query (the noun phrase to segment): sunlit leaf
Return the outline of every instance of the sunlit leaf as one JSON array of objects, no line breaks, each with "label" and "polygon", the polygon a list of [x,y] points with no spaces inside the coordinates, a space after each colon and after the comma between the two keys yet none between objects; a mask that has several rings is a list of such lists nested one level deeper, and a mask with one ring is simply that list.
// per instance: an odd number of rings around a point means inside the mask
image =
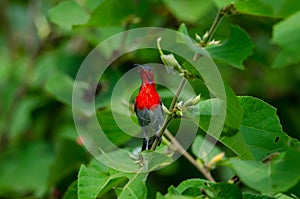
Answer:
[{"label": "sunlit leaf", "polygon": [[86,23],[90,17],[88,13],[75,1],[63,1],[55,7],[51,8],[49,12],[50,20],[60,26],[67,29],[71,29],[73,25],[77,25]]},{"label": "sunlit leaf", "polygon": [[208,0],[204,0],[200,1],[196,0],[188,0],[190,1],[178,0],[174,1],[170,0],[163,0],[163,2],[172,13],[178,20],[183,21],[194,23],[196,23],[200,18],[204,16],[212,9],[213,5],[212,1]]}]

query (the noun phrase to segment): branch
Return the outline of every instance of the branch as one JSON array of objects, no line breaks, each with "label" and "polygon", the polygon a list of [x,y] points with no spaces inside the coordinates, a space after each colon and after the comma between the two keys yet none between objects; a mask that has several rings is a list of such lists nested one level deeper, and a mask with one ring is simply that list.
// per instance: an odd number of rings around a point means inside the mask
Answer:
[{"label": "branch", "polygon": [[215,180],[212,176],[209,170],[203,167],[197,163],[197,162],[183,147],[167,129],[165,132],[165,134],[172,142],[177,150],[193,165],[194,165],[196,169],[200,171],[207,179],[213,182],[215,182]]},{"label": "branch", "polygon": [[223,9],[220,9],[215,17],[215,18],[212,25],[211,26],[209,30],[206,34],[206,37],[204,39],[204,43],[205,45],[211,40],[212,36],[214,33],[217,27],[217,26],[221,20],[224,15],[223,14]]},{"label": "branch", "polygon": [[222,19],[223,17],[227,15],[236,14],[238,13],[233,3],[230,3],[232,4],[226,6],[223,8],[218,10],[217,15],[216,15],[212,25],[211,26],[208,32],[207,31],[203,37],[203,43],[204,47],[208,44],[209,44],[210,41],[219,23]]},{"label": "branch", "polygon": [[[172,112],[173,108],[174,109],[179,96],[186,82],[186,79],[183,77],[178,87],[175,95],[172,100],[171,104],[169,108],[169,112]],[[166,118],[162,127],[158,133],[157,136],[159,138],[161,138],[165,130],[170,122],[173,118],[173,115],[169,114],[167,114]],[[154,151],[156,148],[159,142],[159,139],[156,138],[153,143],[151,149],[152,150]]]}]

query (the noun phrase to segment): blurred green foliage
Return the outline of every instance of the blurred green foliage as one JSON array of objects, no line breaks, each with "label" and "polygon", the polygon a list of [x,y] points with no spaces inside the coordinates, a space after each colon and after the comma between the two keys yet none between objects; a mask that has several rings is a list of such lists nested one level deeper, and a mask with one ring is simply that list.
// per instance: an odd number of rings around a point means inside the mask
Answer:
[{"label": "blurred green foliage", "polygon": [[[290,141],[288,136],[300,139],[300,124],[298,119],[300,111],[300,72],[299,68],[300,54],[300,37],[299,32],[300,0],[255,0],[251,1],[233,0],[175,0],[127,0],[123,1],[111,0],[72,0],[68,1],[32,0],[1,0],[0,5],[0,186],[0,198],[62,198],[66,192],[65,198],[94,198],[98,195],[109,198],[116,197],[130,198],[130,191],[140,194],[136,198],[144,198],[148,194],[148,198],[191,198],[196,195],[205,194],[210,197],[230,198],[273,198],[269,196],[258,195],[257,192],[272,193],[282,192],[300,197],[299,168],[299,155],[294,148],[284,148],[284,143]],[[223,137],[218,145],[228,157],[248,153],[249,160],[253,154],[255,158],[246,163],[238,159],[233,159],[223,163],[226,168],[230,167],[239,175],[246,186],[218,183],[209,186],[203,179],[182,181],[192,177],[199,177],[199,172],[191,167],[189,162],[182,158],[162,170],[150,174],[146,183],[146,175],[121,174],[93,160],[88,166],[80,166],[92,159],[78,137],[74,124],[71,106],[72,86],[78,70],[87,54],[100,42],[116,33],[133,28],[150,26],[170,28],[176,30],[184,22],[189,35],[194,38],[195,33],[202,36],[210,27],[219,9],[235,1],[235,14],[224,17],[216,29],[213,39],[222,41],[220,45],[206,47],[216,62],[224,80],[237,95],[248,95],[258,97],[266,102],[250,97],[236,97],[234,93],[227,96],[232,106],[228,108],[231,116],[227,122],[228,126],[240,131],[233,137]],[[133,52],[125,55],[113,63],[100,82],[96,105],[99,110],[98,114],[104,114],[105,127],[114,132],[110,138],[116,143],[121,145],[131,139],[115,126],[111,118],[110,110],[105,110],[109,103],[113,87],[123,73],[132,68],[135,63],[161,62],[157,51],[146,50]],[[271,170],[258,160],[278,148],[285,150],[270,166]],[[213,171],[216,179],[226,181],[233,171],[219,168]],[[270,135],[253,137],[257,129],[262,132],[268,132],[279,137],[280,142],[267,141]],[[197,158],[197,148],[202,139],[197,138],[191,150]],[[89,86],[84,84],[87,99],[89,99]],[[168,92],[164,92],[167,103],[171,97]],[[269,178],[255,181],[265,173]],[[276,194],[275,198],[288,198],[280,194]],[[77,181],[77,175],[88,176]],[[200,124],[199,136],[205,128]],[[116,193],[109,189],[118,186]],[[247,172],[254,172],[253,176],[247,176]],[[241,145],[234,145],[237,139]],[[285,184],[285,187],[273,187]],[[267,103],[277,108],[277,117],[276,110]],[[240,118],[234,121],[230,118]]]}]

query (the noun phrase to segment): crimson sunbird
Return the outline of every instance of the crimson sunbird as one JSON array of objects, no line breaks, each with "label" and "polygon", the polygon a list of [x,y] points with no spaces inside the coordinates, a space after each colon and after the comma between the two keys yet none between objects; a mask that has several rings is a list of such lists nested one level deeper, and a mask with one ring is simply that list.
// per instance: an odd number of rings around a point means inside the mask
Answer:
[{"label": "crimson sunbird", "polygon": [[138,119],[138,122],[141,127],[144,138],[143,143],[142,150],[150,150],[155,139],[159,139],[158,140],[160,144],[161,138],[157,135],[162,126],[164,121],[162,105],[161,99],[159,95],[156,90],[156,85],[154,80],[154,76],[151,67],[139,65],[139,69],[138,71],[142,81],[142,85],[140,87],[139,92],[135,100],[134,109]]}]

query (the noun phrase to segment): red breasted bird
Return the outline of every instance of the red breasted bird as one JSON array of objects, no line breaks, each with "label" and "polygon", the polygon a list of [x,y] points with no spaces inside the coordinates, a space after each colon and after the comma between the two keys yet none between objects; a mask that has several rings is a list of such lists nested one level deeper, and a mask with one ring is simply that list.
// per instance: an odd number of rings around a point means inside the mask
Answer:
[{"label": "red breasted bird", "polygon": [[156,86],[152,70],[149,66],[141,66],[140,64],[139,72],[142,82],[139,92],[135,100],[135,104],[134,109],[138,119],[139,125],[141,126],[143,135],[144,135],[144,139],[143,143],[142,150],[150,150],[153,143],[156,138],[159,139],[157,134],[162,126],[164,121],[161,99],[159,95],[156,90]]}]

